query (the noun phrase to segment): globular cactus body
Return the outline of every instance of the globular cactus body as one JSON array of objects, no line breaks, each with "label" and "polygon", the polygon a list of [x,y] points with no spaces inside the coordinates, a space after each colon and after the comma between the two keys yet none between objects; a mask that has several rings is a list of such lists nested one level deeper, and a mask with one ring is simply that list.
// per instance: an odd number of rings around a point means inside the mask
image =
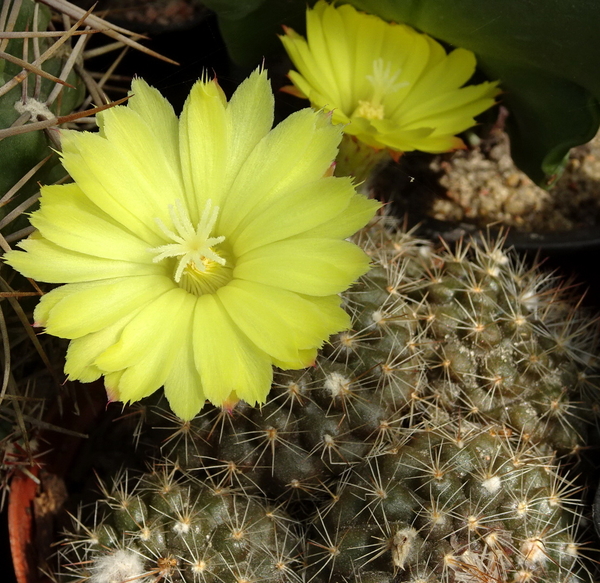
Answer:
[{"label": "globular cactus body", "polygon": [[[482,583],[492,581],[526,583],[592,581],[581,552],[582,483],[575,482],[564,468],[578,459],[598,423],[594,321],[574,305],[568,292],[552,277],[509,257],[499,244],[436,250],[429,244],[379,224],[361,233],[363,246],[373,259],[374,268],[343,297],[355,328],[336,336],[309,370],[277,374],[268,403],[258,410],[239,403],[231,412],[210,408],[189,423],[178,422],[156,403],[144,405],[145,423],[140,426],[141,442],[176,466],[187,481],[208,480],[216,489],[233,490],[240,500],[262,500],[263,507],[280,507],[299,525],[301,545],[294,543],[288,576],[317,582],[422,583]],[[84,557],[97,566],[106,554],[126,550],[121,542],[88,550]],[[184,549],[172,540],[159,553],[188,561]],[[202,581],[185,569],[167,574],[175,581]],[[253,561],[228,549],[234,563],[245,567]],[[259,580],[247,573],[233,578],[238,582]],[[210,548],[220,545],[218,534],[210,534]],[[140,520],[126,532],[138,532]]]},{"label": "globular cactus body", "polygon": [[538,581],[551,582],[578,581],[580,546],[576,536],[579,521],[577,503],[572,497],[578,489],[558,474],[552,458],[542,455],[538,448],[524,443],[514,435],[467,422],[459,423],[448,420],[447,424],[421,427],[401,441],[389,444],[350,471],[329,502],[321,505],[308,530],[307,562],[312,580],[321,582],[350,580],[357,572],[370,581],[385,583],[405,581],[482,582],[491,576],[496,581]]},{"label": "globular cactus body", "polygon": [[281,583],[297,580],[299,545],[299,535],[291,519],[280,509],[267,506],[262,500],[179,474],[176,468],[170,467],[147,474],[136,480],[129,491],[116,480],[113,488],[104,492],[110,513],[106,519],[90,528],[82,528],[74,548],[88,567],[83,574],[77,569],[77,577],[88,577],[93,583],[104,583],[155,576],[175,581],[237,582],[242,580]]}]

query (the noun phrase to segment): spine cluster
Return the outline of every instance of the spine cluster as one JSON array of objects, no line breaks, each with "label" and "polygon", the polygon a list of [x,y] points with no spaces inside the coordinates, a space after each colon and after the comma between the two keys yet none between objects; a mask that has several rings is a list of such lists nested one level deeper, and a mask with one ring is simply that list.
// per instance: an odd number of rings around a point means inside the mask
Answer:
[{"label": "spine cluster", "polygon": [[[123,473],[104,494],[104,510],[94,506],[94,519],[80,519],[63,552],[63,572],[96,583],[160,577],[167,581],[284,581],[409,583],[573,583],[594,580],[581,551],[585,543],[586,483],[567,468],[584,461],[584,450],[598,431],[598,396],[595,322],[576,304],[569,286],[505,253],[500,243],[438,249],[380,222],[361,233],[361,243],[373,259],[374,268],[343,297],[353,317],[353,329],[337,336],[321,353],[314,367],[298,372],[278,373],[267,403],[260,409],[240,403],[231,412],[210,408],[188,423],[173,419],[160,399],[140,405],[136,440],[160,459],[149,473],[126,480]],[[111,570],[119,576],[103,578]]]}]

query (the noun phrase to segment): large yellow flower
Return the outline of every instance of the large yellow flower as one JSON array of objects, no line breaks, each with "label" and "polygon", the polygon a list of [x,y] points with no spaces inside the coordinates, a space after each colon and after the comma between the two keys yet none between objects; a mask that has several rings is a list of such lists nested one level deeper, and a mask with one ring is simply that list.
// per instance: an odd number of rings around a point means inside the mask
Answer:
[{"label": "large yellow flower", "polygon": [[474,117],[494,104],[494,98],[499,92],[496,81],[462,87],[474,73],[476,62],[473,52],[459,48],[448,54],[438,42],[406,25],[386,22],[375,16],[359,12],[350,5],[335,7],[319,0],[313,9],[307,9],[307,40],[290,29],[280,38],[298,71],[290,71],[289,76],[294,85],[291,91],[310,100],[314,107],[333,112],[333,122],[345,124],[344,132],[376,149],[389,149],[393,153],[416,150],[437,153],[464,147],[462,140],[454,135],[474,125]]},{"label": "large yellow flower", "polygon": [[332,125],[326,114],[304,109],[273,128],[273,96],[265,71],[256,71],[237,89],[229,104],[216,81],[197,81],[188,98],[179,121],[162,95],[141,80],[134,81],[128,105],[107,110],[100,118],[101,133],[62,132],[63,162],[75,183],[42,188],[41,206],[30,218],[37,231],[6,256],[7,262],[28,277],[51,283],[67,283],[43,296],[34,314],[35,321],[53,335],[70,339],[65,370],[71,380],[93,381],[103,375],[110,399],[132,402],[150,394],[163,385],[173,411],[185,420],[194,416],[207,399],[218,405],[240,398],[252,404],[263,402],[270,388],[273,364],[285,368],[303,368],[312,362],[320,345],[333,333],[350,326],[337,295],[368,269],[368,257],[355,245],[343,240],[369,221],[378,204],[356,194],[350,180],[326,176],[342,136],[339,126]]}]

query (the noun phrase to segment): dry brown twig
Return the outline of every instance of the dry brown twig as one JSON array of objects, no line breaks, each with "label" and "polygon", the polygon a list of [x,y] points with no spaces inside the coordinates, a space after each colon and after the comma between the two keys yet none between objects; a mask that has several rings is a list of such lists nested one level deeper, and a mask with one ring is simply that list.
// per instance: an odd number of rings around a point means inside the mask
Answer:
[{"label": "dry brown twig", "polygon": [[80,19],[83,17],[83,23],[93,29],[99,31],[114,39],[154,57],[176,65],[179,63],[156,52],[151,50],[135,41],[132,37],[144,38],[139,35],[111,23],[101,18],[89,13],[65,0],[38,0],[64,14],[76,19]]}]

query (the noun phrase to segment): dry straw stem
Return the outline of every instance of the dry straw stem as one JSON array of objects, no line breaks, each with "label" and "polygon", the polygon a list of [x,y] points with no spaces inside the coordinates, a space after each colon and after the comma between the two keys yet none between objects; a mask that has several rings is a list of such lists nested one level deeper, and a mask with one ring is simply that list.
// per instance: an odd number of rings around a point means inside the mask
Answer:
[{"label": "dry straw stem", "polygon": [[[44,38],[60,37],[64,35],[64,31],[14,31],[8,32],[0,31],[0,39],[7,39]],[[80,31],[76,31],[71,35],[75,36],[88,35],[94,34],[97,32],[102,32],[104,31],[88,30],[84,30]],[[114,43],[119,45],[122,43]]]},{"label": "dry straw stem", "polygon": [[50,154],[33,167],[11,188],[7,192],[0,200],[0,208],[4,206],[9,203],[27,181],[51,158],[51,154]]},{"label": "dry straw stem", "polygon": [[[28,66],[21,72],[15,76],[1,87],[0,88],[0,96],[4,95],[14,87],[26,79],[30,71],[30,67],[34,67],[38,68],[45,61],[55,54],[62,45],[69,40],[72,35],[81,25],[85,19],[84,17],[78,21],[67,31],[41,55],[34,60],[31,64],[27,63]],[[86,13],[89,14],[91,9]],[[27,46],[25,43],[24,48]]]},{"label": "dry straw stem", "polygon": [[28,71],[48,79],[56,83],[73,88],[73,86],[59,78],[54,76],[40,68],[28,62],[3,51],[0,51],[0,58],[13,63],[14,64],[21,66]]},{"label": "dry straw stem", "polygon": [[[66,83],[66,79],[71,72],[87,41],[87,37],[81,36],[77,41],[70,54],[61,71],[60,78]],[[60,85],[56,84],[46,101],[46,106],[51,106],[58,96],[62,89]]]},{"label": "dry straw stem", "polygon": [[[0,29],[5,29],[9,31],[12,31],[15,25],[22,4],[22,0],[15,0],[10,16],[8,13],[10,2],[8,1],[3,3],[1,12],[0,13]],[[6,39],[0,43],[0,50],[4,50],[8,44],[8,40]]]},{"label": "dry straw stem", "polygon": [[[65,123],[72,123],[84,119],[87,124],[91,116],[107,107],[108,99],[102,88],[130,46],[146,53],[176,64],[175,62],[143,47],[121,33],[139,38],[140,36],[113,25],[91,14],[93,7],[85,11],[63,0],[52,0],[44,3],[62,13],[66,29],[69,25],[69,19],[73,17],[78,19],[76,23],[65,31],[51,32],[51,35],[35,30],[37,23],[37,4],[34,19],[34,32],[13,32],[22,1],[15,0],[9,13],[10,2],[4,3],[0,15],[0,57],[23,67],[22,71],[16,75],[0,88],[0,96],[4,95],[19,83],[23,83],[23,104],[28,100],[26,88],[27,76],[31,72],[37,75],[34,99],[38,98],[41,76],[53,81],[57,84],[43,105],[50,107],[59,95],[63,85],[73,87],[65,81],[73,69],[80,74],[89,94],[84,106],[92,102],[101,106],[61,117],[51,117],[39,114],[33,123],[28,123],[33,114],[26,112],[15,121],[11,127],[0,130],[0,139],[32,131],[45,130],[51,127]],[[85,71],[85,67],[76,62],[79,57],[88,58],[125,46],[124,50],[98,82]],[[63,68],[58,78],[42,70],[41,65],[48,59],[53,56],[62,45],[75,35],[80,36]],[[28,43],[23,44],[23,59],[4,52],[9,38],[33,38],[34,60],[30,63],[27,58]],[[90,53],[84,51],[89,34],[102,32],[118,41]],[[38,39],[49,36],[59,36],[58,40],[40,55]],[[82,26],[87,26],[86,31],[77,30]],[[57,147],[59,142],[53,139]]]},{"label": "dry straw stem", "polygon": [[[102,92],[104,95],[104,90],[106,87],[106,82],[110,79],[114,79],[114,71],[126,54],[129,49],[126,45],[115,59],[108,69],[101,75],[98,82],[96,82],[93,76],[88,75],[82,77],[88,88],[90,94],[84,102],[84,106],[88,105],[94,97],[93,87],[96,92]],[[127,89],[121,91],[127,93],[131,80],[130,77],[127,81]],[[108,103],[108,98],[105,98],[104,102]]]},{"label": "dry straw stem", "polygon": [[101,18],[91,14],[65,0],[40,0],[41,2],[62,13],[76,19],[82,19],[84,24],[95,30],[100,31],[110,37],[142,52],[170,63],[177,65],[177,62],[145,47],[131,38],[132,36],[139,37],[139,36],[123,28],[117,26]]},{"label": "dry straw stem", "polygon": [[[52,378],[59,391],[63,383],[50,360],[39,339],[34,328],[30,324],[28,316],[23,309],[18,300],[22,295],[30,295],[30,293],[24,292],[17,292],[13,290],[5,279],[0,276],[0,289],[2,290],[1,297],[7,300],[17,317],[30,342],[32,343],[34,347]],[[5,356],[11,352],[9,338],[2,334],[2,339],[3,351],[5,355],[4,381],[1,390],[0,403],[1,403],[10,382],[14,385],[16,395],[18,390],[16,382],[12,375],[10,364],[10,357]],[[29,280],[36,290],[35,295],[43,295],[41,291],[35,282]],[[4,321],[4,314],[1,319]],[[8,357],[8,364],[6,361]]]},{"label": "dry straw stem", "polygon": [[126,101],[129,97],[125,97],[117,101],[104,105],[80,112],[75,113],[65,116],[61,116],[42,121],[20,126],[13,127],[0,130],[0,140],[15,135],[48,128],[65,123],[77,121],[78,119],[94,115],[104,110],[121,104]]}]

